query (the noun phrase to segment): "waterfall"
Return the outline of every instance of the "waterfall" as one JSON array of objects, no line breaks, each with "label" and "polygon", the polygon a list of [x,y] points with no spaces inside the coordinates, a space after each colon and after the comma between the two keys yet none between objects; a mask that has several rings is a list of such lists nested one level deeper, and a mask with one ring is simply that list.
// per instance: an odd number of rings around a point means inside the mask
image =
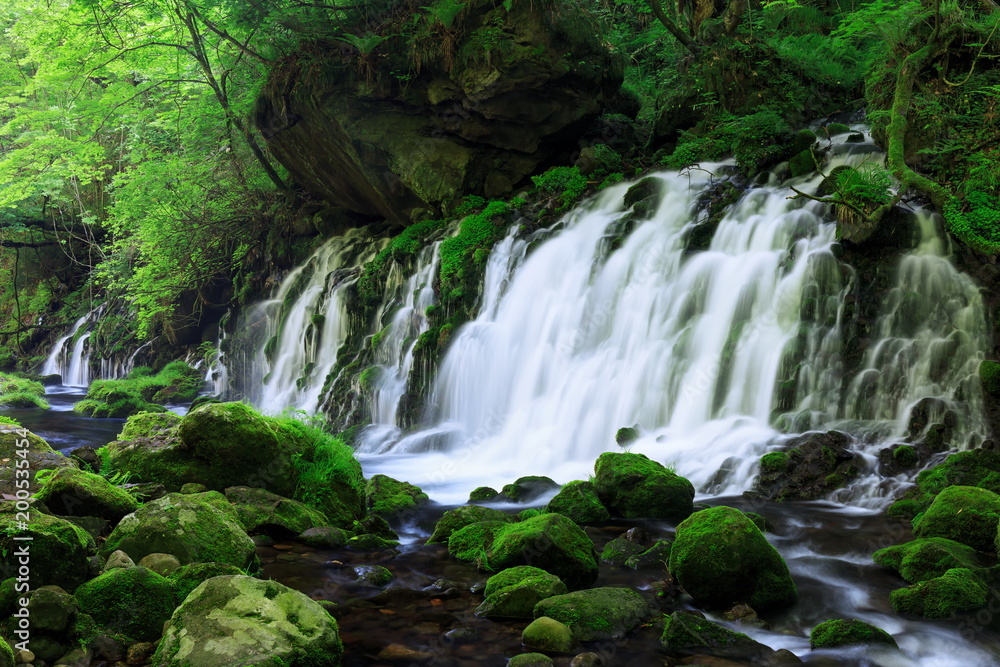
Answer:
[{"label": "waterfall", "polygon": [[258,330],[264,341],[251,364],[249,377],[245,379],[247,394],[251,401],[263,410],[277,413],[289,407],[313,413],[319,408],[328,376],[335,366],[338,353],[348,334],[347,288],[356,281],[360,267],[373,258],[381,246],[365,237],[364,231],[355,229],[326,243],[303,264],[292,271],[282,282],[273,298],[253,308],[246,318],[246,326]]},{"label": "waterfall", "polygon": [[87,332],[75,340],[68,369],[66,374],[63,378],[63,384],[67,386],[74,386],[85,387],[89,385],[91,377],[89,364],[90,360],[90,352],[86,342],[91,337],[91,332]]},{"label": "waterfall", "polygon": [[[922,399],[934,397],[962,423],[960,447],[973,445],[983,432],[976,368],[985,344],[984,308],[971,281],[951,267],[931,216],[922,213],[923,243],[901,260],[896,281],[875,324],[859,373],[845,365],[846,296],[858,287],[856,270],[840,260],[835,223],[827,205],[797,197],[791,187],[814,195],[823,179],[817,175],[752,188],[724,214],[707,250],[693,253],[686,245],[697,225],[698,195],[726,177],[726,164],[702,164],[699,169],[654,175],[662,190],[653,216],[636,227],[617,250],[608,253],[607,237],[626,213],[623,200],[629,184],[614,185],[569,215],[562,230],[527,254],[527,245],[512,236],[492,250],[480,315],[454,334],[431,394],[430,425],[414,433],[363,442],[364,453],[397,455],[369,460],[416,483],[451,486],[456,501],[475,486],[503,484],[522,474],[548,474],[560,482],[587,478],[599,453],[615,449],[614,434],[619,427],[637,425],[641,434],[633,449],[673,466],[703,491],[738,494],[751,485],[760,455],[787,433],[819,428],[843,428],[858,437],[861,452],[905,435],[911,409]],[[837,146],[826,169],[872,161],[874,146]],[[729,471],[720,484],[719,470]]]},{"label": "waterfall", "polygon": [[68,384],[68,372],[73,354],[67,349],[70,343],[88,320],[88,316],[86,315],[76,321],[68,334],[59,338],[54,345],[40,372],[43,375],[62,374],[64,384]]},{"label": "waterfall", "polygon": [[204,379],[207,385],[211,386],[211,394],[217,396],[221,396],[225,394],[228,388],[229,378],[228,368],[225,363],[222,349],[223,343],[226,337],[225,330],[220,327],[218,337],[215,344],[214,351],[211,362],[207,367]]}]

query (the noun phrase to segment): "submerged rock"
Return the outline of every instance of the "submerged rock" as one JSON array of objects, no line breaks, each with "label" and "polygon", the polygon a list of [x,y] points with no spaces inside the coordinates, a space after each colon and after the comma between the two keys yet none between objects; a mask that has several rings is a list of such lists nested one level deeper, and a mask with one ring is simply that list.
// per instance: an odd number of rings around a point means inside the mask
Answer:
[{"label": "submerged rock", "polygon": [[669,570],[688,593],[699,603],[718,608],[728,607],[742,601],[761,611],[793,604],[797,598],[797,591],[784,560],[749,518],[738,510],[727,507],[716,507],[696,512],[678,526],[669,561]]},{"label": "submerged rock", "polygon": [[303,594],[274,581],[264,581],[244,576],[220,576],[208,580],[197,587],[171,616],[169,625],[152,659],[153,667],[236,667],[257,662],[265,655],[273,663],[291,667],[312,667],[316,665],[339,666],[343,650],[336,621],[318,604]]},{"label": "submerged rock", "polygon": [[612,515],[627,518],[657,518],[679,521],[687,517],[693,509],[694,487],[688,480],[675,474],[662,465],[641,454],[608,452],[601,455],[595,463],[594,487],[600,500]]},{"label": "submerged rock", "polygon": [[710,655],[749,661],[753,664],[768,665],[801,664],[801,660],[787,651],[775,651],[742,633],[735,632],[720,625],[707,620],[699,614],[688,611],[677,611],[666,618],[661,638],[661,644],[670,655]]},{"label": "submerged rock", "polygon": [[549,617],[568,625],[575,640],[582,641],[605,640],[623,636],[649,618],[651,611],[647,602],[639,593],[627,588],[602,587],[573,592],[548,598],[538,603],[534,610],[535,618]]},{"label": "submerged rock", "polygon": [[256,563],[254,545],[239,522],[237,512],[221,493],[211,491],[200,494],[171,494],[145,505],[122,520],[108,538],[103,549],[106,554],[121,549],[134,560],[139,560],[151,553],[168,553],[174,555],[183,564],[198,562],[225,562],[244,569]]}]

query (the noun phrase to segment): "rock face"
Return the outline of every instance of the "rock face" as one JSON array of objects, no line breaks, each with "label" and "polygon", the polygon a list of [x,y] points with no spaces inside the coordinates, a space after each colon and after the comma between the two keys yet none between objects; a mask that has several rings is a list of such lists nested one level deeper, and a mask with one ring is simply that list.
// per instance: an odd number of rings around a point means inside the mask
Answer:
[{"label": "rock face", "polygon": [[198,562],[217,562],[228,563],[238,567],[247,567],[256,561],[253,541],[246,534],[235,510],[221,493],[211,491],[200,494],[170,494],[147,504],[123,519],[107,539],[104,549],[106,554],[120,549],[136,561],[152,553],[167,553],[176,556],[182,564]]},{"label": "rock face", "polygon": [[797,597],[796,587],[790,576],[787,566],[775,548],[771,546],[751,520],[738,510],[727,507],[717,507],[696,512],[678,526],[669,561],[669,570],[689,594],[702,604],[715,607],[727,607],[743,601],[759,611],[793,604]]},{"label": "rock face", "polygon": [[[255,120],[271,152],[303,187],[334,205],[360,214],[406,221],[414,209],[431,207],[464,194],[503,195],[557,151],[573,152],[576,140],[620,86],[624,60],[600,41],[597,27],[576,1],[495,3],[491,0],[471,0],[448,24],[426,8],[383,24],[378,45],[312,44],[274,69],[256,105]],[[416,73],[399,78],[398,72]]]},{"label": "rock face", "polygon": [[301,593],[275,582],[237,575],[214,577],[199,585],[175,612],[151,662],[154,667],[234,667],[252,664],[282,665],[286,667],[310,667],[314,665],[339,666],[343,650],[336,621],[320,605]]},{"label": "rock face", "polygon": [[811,500],[819,498],[844,485],[860,473],[856,455],[847,449],[851,442],[850,436],[837,431],[807,433],[786,441],[784,451],[771,452],[761,458],[761,471],[754,490],[770,500]]}]

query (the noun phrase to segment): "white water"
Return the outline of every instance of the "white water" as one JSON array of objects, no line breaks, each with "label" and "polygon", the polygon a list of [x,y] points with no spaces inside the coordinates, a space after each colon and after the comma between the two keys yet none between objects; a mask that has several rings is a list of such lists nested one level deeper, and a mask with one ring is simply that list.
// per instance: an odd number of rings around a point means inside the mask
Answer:
[{"label": "white water", "polygon": [[87,321],[86,315],[76,321],[68,334],[59,338],[53,347],[40,372],[43,375],[59,374],[63,376],[65,383],[71,361],[72,355],[67,345],[73,340],[79,330]]},{"label": "white water", "polygon": [[89,313],[77,320],[68,334],[58,339],[41,370],[42,375],[58,374],[62,376],[62,384],[66,386],[83,387],[89,385],[91,378],[89,349],[86,342],[92,333],[77,334],[88,323],[93,313]]},{"label": "white water", "polygon": [[249,321],[266,328],[265,342],[277,337],[270,351],[267,346],[262,347],[252,367],[260,373],[259,383],[251,379],[251,386],[256,392],[249,398],[261,409],[275,414],[290,407],[312,413],[318,410],[327,377],[335,365],[338,352],[348,333],[348,318],[346,310],[346,288],[357,280],[357,268],[375,256],[380,246],[366,242],[361,231],[352,230],[343,236],[332,239],[303,264],[292,271],[281,284],[274,298],[255,307],[248,317]]},{"label": "white water", "polygon": [[[603,240],[610,225],[622,215],[626,183],[603,191],[591,205],[574,211],[564,229],[525,258],[526,244],[510,238],[492,251],[480,317],[455,333],[433,389],[431,427],[402,437],[394,430],[364,441],[362,452],[395,457],[365,456],[368,465],[429,488],[440,501],[462,502],[476,485],[500,486],[523,474],[547,474],[560,482],[587,478],[599,453],[616,449],[613,436],[619,427],[638,424],[643,435],[632,449],[673,465],[703,491],[738,494],[751,485],[760,455],[783,436],[775,425],[794,423],[805,429],[837,426],[876,441],[856,444],[864,455],[905,432],[910,407],[924,396],[942,396],[958,414],[965,447],[982,431],[975,370],[985,345],[984,309],[972,282],[951,267],[928,217],[924,221],[924,243],[902,261],[896,285],[877,323],[865,364],[880,369],[844,384],[844,298],[854,287],[855,273],[834,256],[835,224],[824,204],[793,198],[792,186],[813,193],[821,181],[819,176],[754,188],[726,213],[707,252],[684,254],[696,196],[723,165],[701,165],[709,171],[658,174],[664,190],[654,217],[636,228],[620,249],[606,256]],[[924,307],[932,317],[905,316],[899,307],[908,293],[921,293],[936,299]],[[844,387],[859,388],[876,381],[880,401],[843,400]],[[776,390],[782,382],[792,382],[793,409],[777,409]],[[843,152],[826,169],[872,159]],[[868,492],[876,499],[885,492],[872,483]],[[716,478],[721,467],[731,471],[725,480]]]}]

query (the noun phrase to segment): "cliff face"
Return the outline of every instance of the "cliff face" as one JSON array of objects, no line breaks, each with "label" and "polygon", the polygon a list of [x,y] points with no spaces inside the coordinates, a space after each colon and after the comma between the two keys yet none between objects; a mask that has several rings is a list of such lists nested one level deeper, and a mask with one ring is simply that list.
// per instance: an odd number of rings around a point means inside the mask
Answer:
[{"label": "cliff face", "polygon": [[272,152],[302,187],[332,204],[362,214],[407,222],[416,209],[436,210],[442,203],[466,194],[501,196],[559,151],[572,152],[580,135],[621,85],[624,59],[599,38],[600,30],[575,2],[513,1],[509,10],[491,0],[473,0],[450,20],[430,11],[407,16],[351,43],[312,43],[273,71],[256,106],[255,119]]}]

